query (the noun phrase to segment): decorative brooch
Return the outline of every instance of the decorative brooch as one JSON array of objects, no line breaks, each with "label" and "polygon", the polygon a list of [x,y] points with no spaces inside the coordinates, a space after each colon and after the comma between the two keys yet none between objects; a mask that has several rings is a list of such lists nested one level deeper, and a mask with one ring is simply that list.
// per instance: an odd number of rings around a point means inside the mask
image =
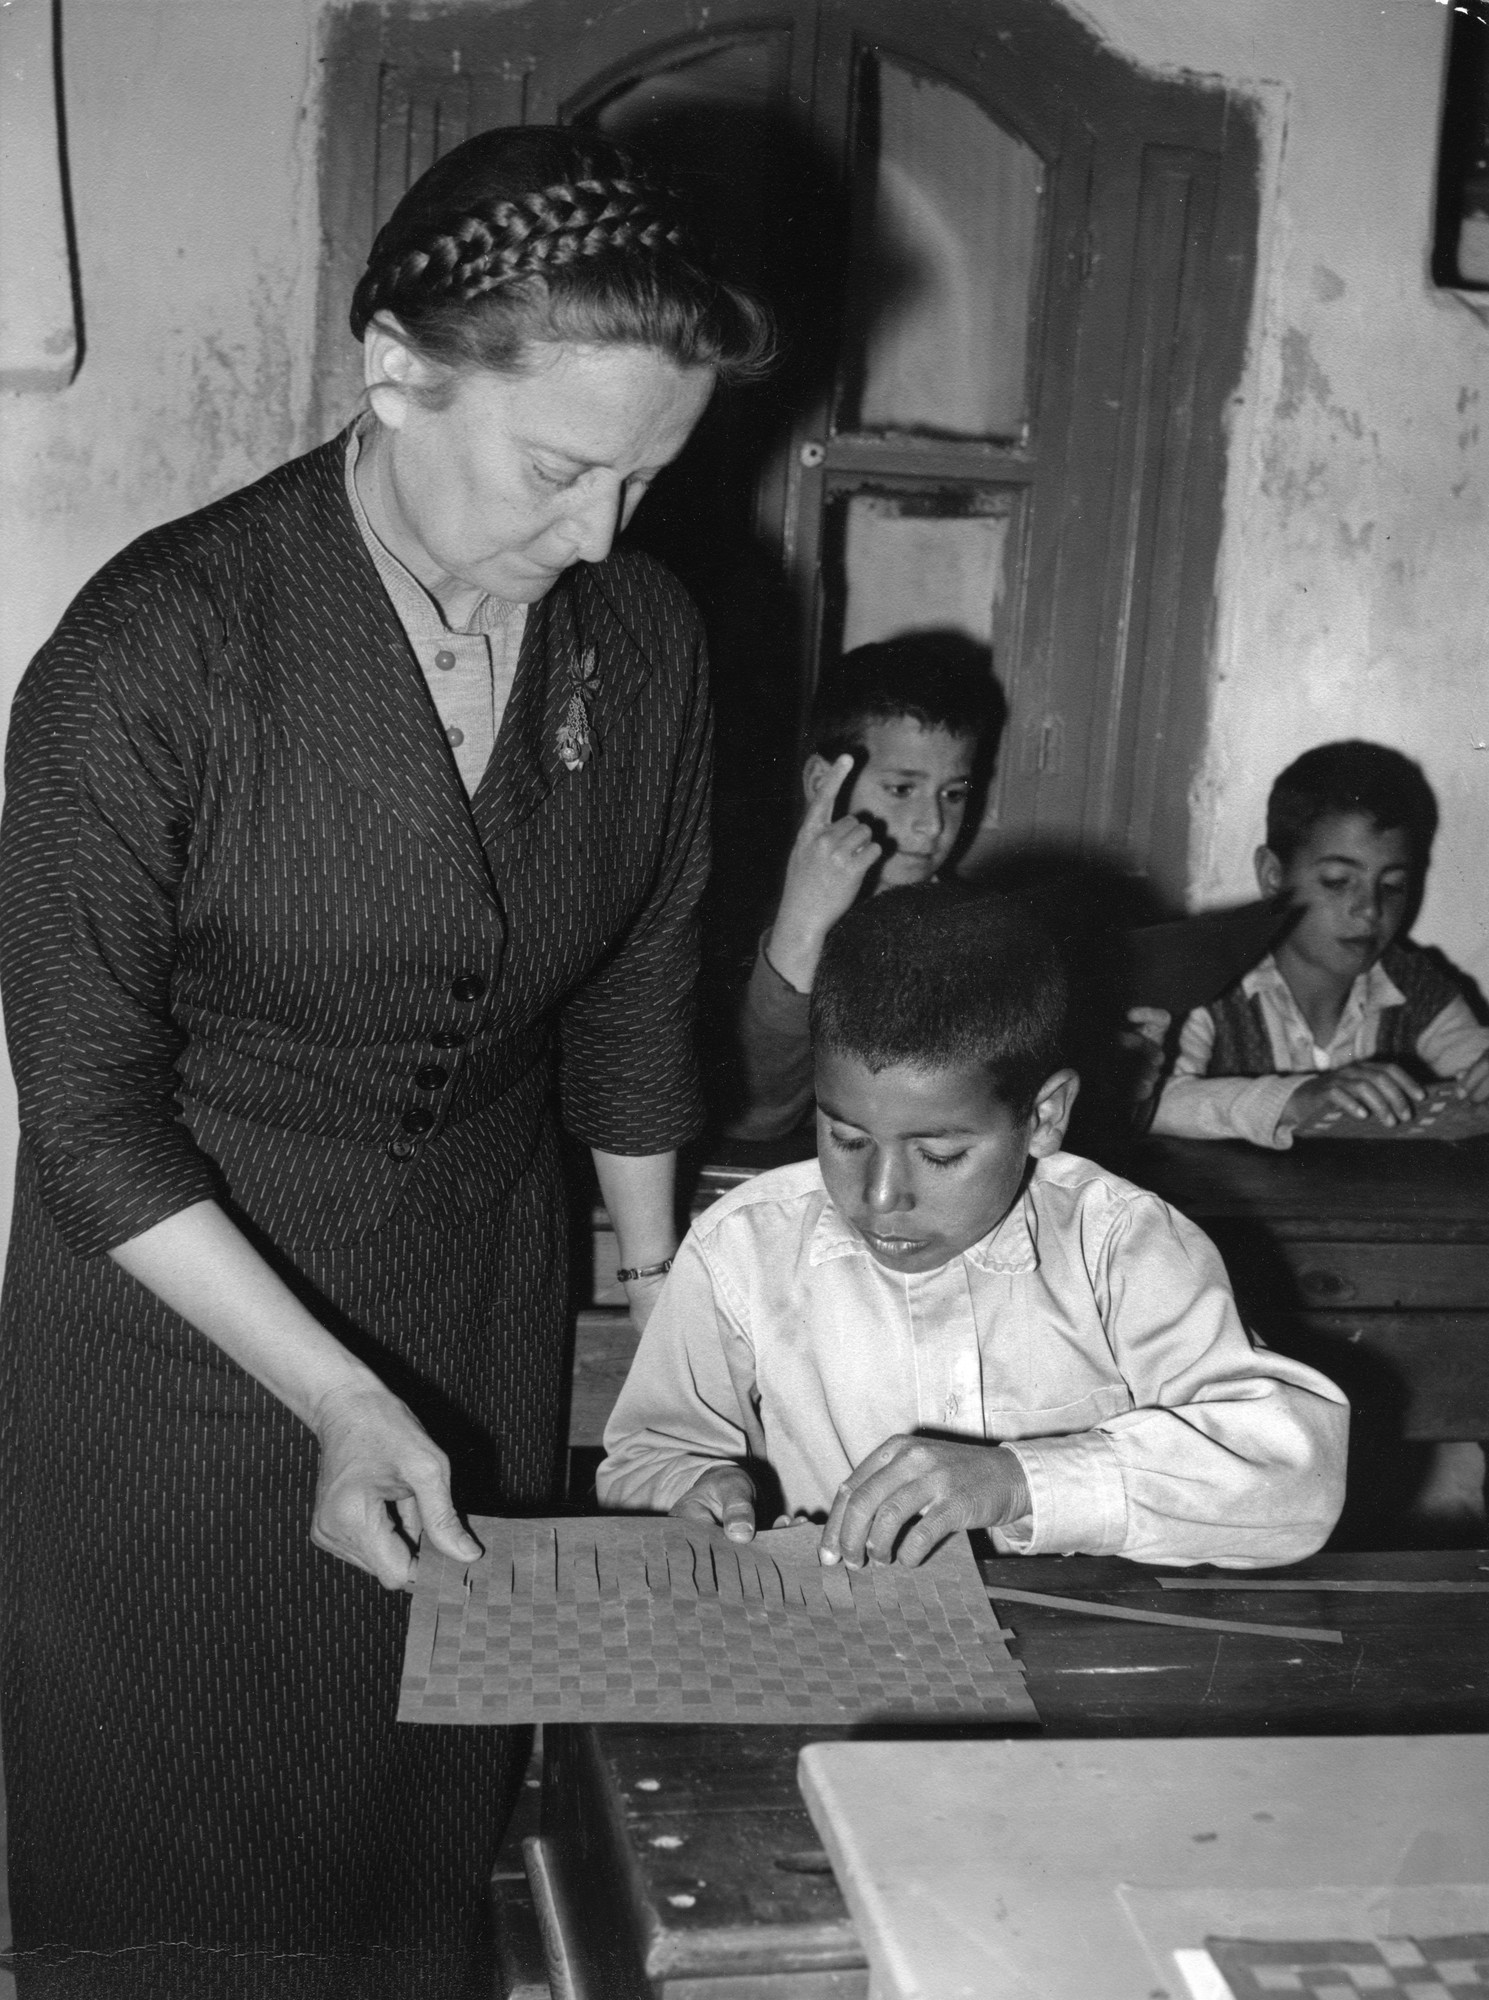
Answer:
[{"label": "decorative brooch", "polygon": [[568,668],[569,696],[563,720],[557,732],[556,744],[559,758],[571,773],[583,767],[590,757],[593,746],[585,697],[595,695],[598,688],[598,664],[595,648],[586,646],[577,662],[571,662]]}]

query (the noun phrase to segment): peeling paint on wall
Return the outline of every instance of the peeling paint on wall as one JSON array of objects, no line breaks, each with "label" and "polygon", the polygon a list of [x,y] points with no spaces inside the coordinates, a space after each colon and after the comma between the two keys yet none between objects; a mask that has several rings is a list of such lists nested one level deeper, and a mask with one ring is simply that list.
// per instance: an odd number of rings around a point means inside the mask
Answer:
[{"label": "peeling paint on wall", "polygon": [[1228,490],[1206,750],[1192,790],[1191,902],[1197,906],[1245,896],[1270,778],[1308,745],[1355,733],[1395,744],[1421,761],[1439,796],[1443,825],[1417,935],[1438,945],[1489,989],[1489,903],[1481,868],[1489,837],[1489,713],[1489,427],[1482,423],[1489,354],[1485,324],[1429,284],[1426,264],[1447,10],[1420,0],[1377,0],[1364,14],[1353,0],[1228,0],[1224,8],[1174,8],[1169,0],[1080,0],[1080,11],[1122,52],[1162,70],[1203,69],[1261,97],[1266,145],[1265,226],[1257,297]]}]

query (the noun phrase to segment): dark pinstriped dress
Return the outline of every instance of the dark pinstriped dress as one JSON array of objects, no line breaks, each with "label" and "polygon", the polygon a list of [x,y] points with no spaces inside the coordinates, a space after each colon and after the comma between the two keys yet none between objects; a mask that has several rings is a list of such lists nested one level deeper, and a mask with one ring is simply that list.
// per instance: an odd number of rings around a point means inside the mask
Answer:
[{"label": "dark pinstriped dress", "polygon": [[[14,1914],[22,1996],[456,1996],[476,1974],[489,1865],[517,1778],[513,1741],[500,1731],[399,1728],[393,1721],[405,1602],[308,1543],[315,1451],[307,1430],[102,1253],[202,1197],[225,1201],[322,1317],[411,1403],[453,1458],[459,1504],[541,1503],[555,1488],[565,1378],[564,1223],[553,1105],[580,1139],[622,1153],[670,1149],[697,1125],[690,1037],[696,903],[706,869],[708,717],[698,626],[676,583],[639,556],[572,571],[532,613],[496,753],[468,803],[415,662],[346,508],[340,440],[127,550],[84,591],[22,684],[12,727],[0,879],[4,998],[24,1134],[3,1307],[4,1712]],[[573,775],[556,754],[573,661],[594,648],[593,758]]]}]

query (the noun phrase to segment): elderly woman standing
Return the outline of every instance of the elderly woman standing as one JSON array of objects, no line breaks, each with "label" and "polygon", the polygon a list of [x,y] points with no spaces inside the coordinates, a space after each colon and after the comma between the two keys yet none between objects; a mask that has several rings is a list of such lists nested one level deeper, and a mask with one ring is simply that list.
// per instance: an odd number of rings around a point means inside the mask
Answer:
[{"label": "elderly woman standing", "polygon": [[144,536],[89,583],[29,672],[14,711],[4,835],[3,988],[24,1132],[4,1302],[5,1730],[20,1995],[454,1996],[479,1987],[489,1869],[526,1745],[502,1731],[399,1728],[392,1720],[415,1544],[476,1556],[456,1509],[541,1503],[555,1491],[565,1382],[565,1238],[554,1107],[593,1151],[641,1319],[673,1247],[672,1153],[698,1121],[690,1045],[696,903],[706,870],[709,723],[701,635],[684,592],[652,562],[611,548],[647,485],[682,448],[718,381],[757,370],[767,341],[760,308],[710,275],[669,198],[630,157],[597,139],[536,129],[483,134],[446,157],[407,195],[378,239],[353,305],[371,406],[346,435],[198,514]]}]

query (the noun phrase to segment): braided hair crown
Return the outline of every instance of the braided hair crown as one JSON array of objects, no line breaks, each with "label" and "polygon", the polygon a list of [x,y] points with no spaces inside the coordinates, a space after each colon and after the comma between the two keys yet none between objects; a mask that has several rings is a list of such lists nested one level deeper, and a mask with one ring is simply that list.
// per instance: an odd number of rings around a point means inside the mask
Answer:
[{"label": "braided hair crown", "polygon": [[412,343],[438,362],[507,371],[532,340],[575,338],[655,346],[682,365],[701,364],[735,375],[757,373],[769,345],[769,324],[759,304],[718,278],[677,197],[647,162],[598,135],[556,127],[502,128],[478,135],[441,158],[404,196],[377,237],[353,297],[349,323],[358,340],[380,311],[392,316]]}]

